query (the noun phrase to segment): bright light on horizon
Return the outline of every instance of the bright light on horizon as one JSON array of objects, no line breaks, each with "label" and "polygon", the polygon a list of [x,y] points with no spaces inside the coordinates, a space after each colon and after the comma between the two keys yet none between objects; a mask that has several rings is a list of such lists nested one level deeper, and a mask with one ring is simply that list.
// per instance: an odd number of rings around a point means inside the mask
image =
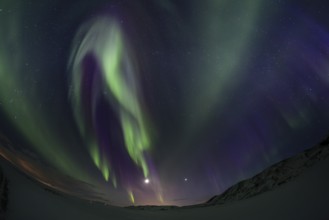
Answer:
[{"label": "bright light on horizon", "polygon": [[144,181],[145,184],[149,184],[150,182],[150,181],[147,177]]}]

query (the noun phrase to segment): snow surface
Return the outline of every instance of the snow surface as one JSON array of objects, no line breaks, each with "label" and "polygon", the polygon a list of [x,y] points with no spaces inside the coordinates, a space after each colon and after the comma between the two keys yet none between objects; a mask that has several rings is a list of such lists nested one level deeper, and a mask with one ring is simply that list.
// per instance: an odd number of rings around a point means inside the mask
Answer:
[{"label": "snow surface", "polygon": [[17,170],[6,161],[1,160],[0,163],[7,178],[9,183],[9,199],[6,219],[10,220],[23,219],[47,219],[51,220],[56,219],[77,219],[81,220],[116,219],[145,219],[156,219],[160,220],[165,219],[187,219],[191,220],[196,219],[219,219],[224,220],[228,219],[232,220],[247,219],[265,219],[269,220],[286,219],[306,219],[329,220],[329,159],[325,159],[308,169],[295,179],[279,187],[275,190],[264,193],[250,198],[221,205],[202,207],[175,209],[163,211],[161,210],[138,210],[109,206],[93,203],[68,196],[58,195],[43,189],[40,185],[28,178]]}]

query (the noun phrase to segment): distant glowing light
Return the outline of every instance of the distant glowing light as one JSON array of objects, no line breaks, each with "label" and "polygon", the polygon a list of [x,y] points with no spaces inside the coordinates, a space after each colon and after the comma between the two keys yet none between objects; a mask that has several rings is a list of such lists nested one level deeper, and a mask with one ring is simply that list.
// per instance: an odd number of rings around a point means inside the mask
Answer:
[{"label": "distant glowing light", "polygon": [[145,184],[149,184],[150,182],[150,181],[147,177],[144,181]]},{"label": "distant glowing light", "polygon": [[184,181],[187,182],[189,180],[186,178],[184,178]]}]

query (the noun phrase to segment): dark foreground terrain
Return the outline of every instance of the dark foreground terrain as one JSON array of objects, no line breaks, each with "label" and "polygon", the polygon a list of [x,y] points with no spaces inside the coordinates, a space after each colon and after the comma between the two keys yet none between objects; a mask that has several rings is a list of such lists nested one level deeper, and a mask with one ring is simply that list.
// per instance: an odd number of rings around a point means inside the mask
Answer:
[{"label": "dark foreground terrain", "polygon": [[102,219],[197,219],[203,218],[208,219],[212,218],[221,219],[323,219],[329,219],[329,211],[327,207],[329,203],[329,142],[327,138],[322,143],[299,154],[275,164],[253,177],[235,184],[220,195],[215,196],[204,203],[192,206],[181,207],[169,206],[140,206],[123,208],[105,205],[98,203],[93,203],[69,196],[53,193],[44,189],[38,184],[19,172],[9,163],[2,158],[0,162],[3,169],[0,181],[1,203],[0,210],[1,218],[10,219],[91,219],[95,220]]}]

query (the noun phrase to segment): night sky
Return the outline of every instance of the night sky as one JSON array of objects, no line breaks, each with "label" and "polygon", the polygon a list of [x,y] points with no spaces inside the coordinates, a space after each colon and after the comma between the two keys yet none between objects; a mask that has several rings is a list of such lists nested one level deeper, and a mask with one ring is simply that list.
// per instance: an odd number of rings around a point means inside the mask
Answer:
[{"label": "night sky", "polygon": [[9,0],[0,0],[0,154],[33,178],[54,189],[92,200],[100,200],[114,205],[165,204],[186,205],[204,201],[239,181],[253,175],[278,161],[294,155],[316,144],[329,134],[329,7],[328,1],[232,0],[112,0],[31,1]]}]

